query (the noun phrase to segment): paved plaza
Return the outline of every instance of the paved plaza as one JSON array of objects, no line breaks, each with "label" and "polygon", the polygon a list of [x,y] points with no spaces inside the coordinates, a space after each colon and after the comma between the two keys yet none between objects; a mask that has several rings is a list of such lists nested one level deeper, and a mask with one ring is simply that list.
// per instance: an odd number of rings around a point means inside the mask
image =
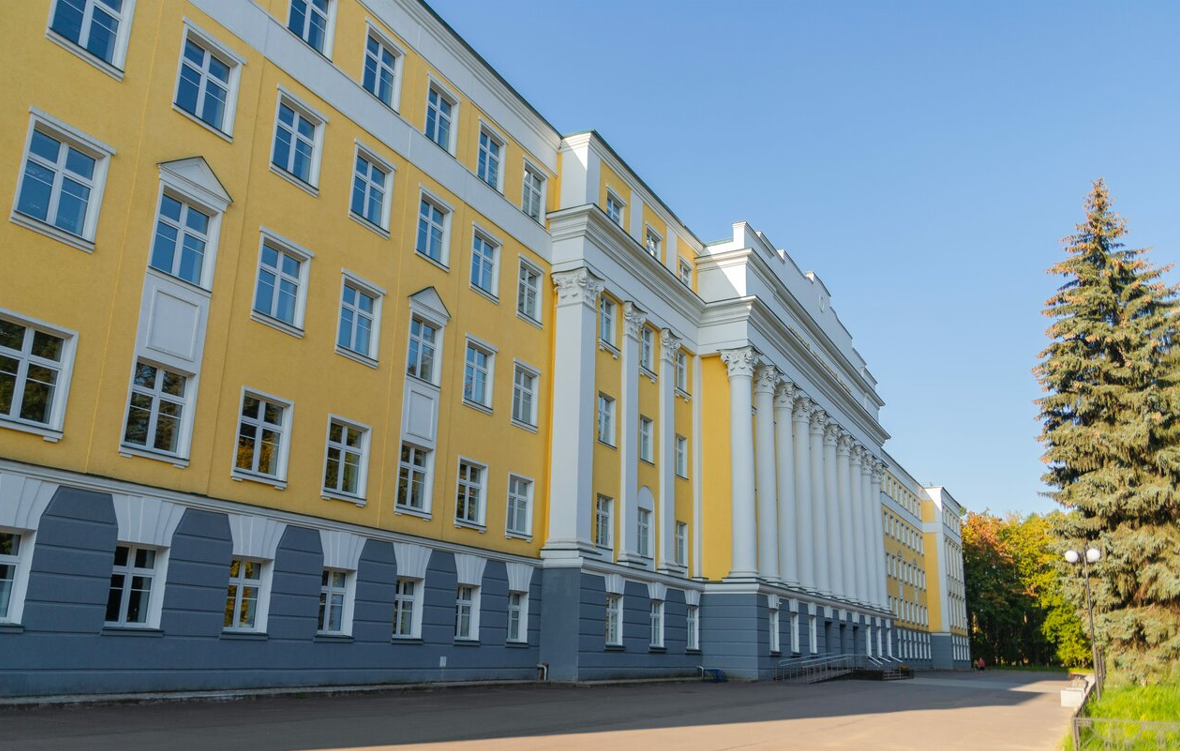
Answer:
[{"label": "paved plaza", "polygon": [[344,695],[289,696],[247,700],[0,709],[4,751],[160,751],[350,751],[425,748],[471,751],[550,749],[626,749],[696,751],[727,749],[844,749],[896,751],[1013,750],[1052,751],[1065,733],[1069,710],[1060,708],[1058,692],[1066,683],[1063,675],[992,672],[980,673],[922,673],[914,680],[883,683],[846,680],[810,686],[775,683],[678,683],[599,686],[514,686],[375,692]]}]

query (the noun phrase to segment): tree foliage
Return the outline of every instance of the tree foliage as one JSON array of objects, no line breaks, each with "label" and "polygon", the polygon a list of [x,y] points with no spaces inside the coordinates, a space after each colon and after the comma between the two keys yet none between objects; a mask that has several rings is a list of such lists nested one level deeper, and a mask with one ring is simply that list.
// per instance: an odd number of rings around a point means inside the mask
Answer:
[{"label": "tree foliage", "polygon": [[[1086,220],[1063,243],[1067,257],[1049,270],[1066,281],[1046,303],[1045,314],[1054,320],[1047,332],[1050,340],[1035,371],[1046,394],[1038,401],[1047,469],[1044,477],[1053,498],[1066,510],[1053,525],[1063,544],[1077,549],[1096,544],[1104,558],[1092,569],[1098,637],[1118,670],[1141,682],[1172,671],[1180,658],[1180,421],[1176,337],[1177,330],[1176,289],[1161,282],[1163,270],[1148,263],[1143,250],[1127,249],[1121,241],[1127,231],[1125,221],[1113,211],[1106,185],[1099,179],[1086,200]],[[1085,606],[1076,578],[1069,579],[1065,594],[1077,607]]]}]

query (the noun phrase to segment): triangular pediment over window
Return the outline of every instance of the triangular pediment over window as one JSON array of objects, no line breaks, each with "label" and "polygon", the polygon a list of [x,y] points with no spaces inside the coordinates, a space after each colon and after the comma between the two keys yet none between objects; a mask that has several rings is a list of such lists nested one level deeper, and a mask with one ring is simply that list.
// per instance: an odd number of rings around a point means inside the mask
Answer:
[{"label": "triangular pediment over window", "polygon": [[410,302],[412,310],[433,319],[440,325],[444,325],[451,317],[441,298],[434,287],[427,287],[410,296]]},{"label": "triangular pediment over window", "polygon": [[162,182],[167,186],[218,212],[224,212],[232,202],[232,199],[209,165],[203,157],[196,156],[188,158],[160,163],[159,168]]}]

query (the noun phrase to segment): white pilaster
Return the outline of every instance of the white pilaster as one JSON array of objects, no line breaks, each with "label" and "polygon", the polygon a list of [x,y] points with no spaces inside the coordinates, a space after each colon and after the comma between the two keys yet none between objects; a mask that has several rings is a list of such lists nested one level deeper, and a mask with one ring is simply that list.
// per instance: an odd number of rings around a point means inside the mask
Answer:
[{"label": "white pilaster", "polygon": [[620,476],[620,562],[646,566],[650,562],[639,556],[637,535],[638,481],[638,424],[639,332],[646,320],[646,314],[629,301],[624,301],[622,306],[624,335],[621,344],[621,360],[622,376],[617,415],[622,428],[619,440]]},{"label": "white pilaster", "polygon": [[757,512],[758,562],[760,577],[772,581],[780,580],[778,530],[777,493],[774,417],[774,393],[782,374],[773,366],[762,366],[757,369],[754,389],[755,399],[755,429],[756,435],[755,452],[757,479],[756,488]]},{"label": "white pilaster", "polygon": [[872,468],[876,460],[866,447],[862,459],[861,482],[866,521],[866,545],[868,584],[868,596],[870,604],[881,608],[880,595],[882,591],[885,574],[883,543],[883,526],[880,534],[877,530],[876,522],[880,517],[881,511],[879,501],[874,501],[871,488]]},{"label": "white pilaster", "polygon": [[557,295],[554,338],[555,348],[553,383],[553,405],[549,524],[544,553],[546,557],[578,556],[581,551],[592,551],[593,442],[595,414],[596,307],[604,283],[582,268],[552,275]]},{"label": "white pilaster", "polygon": [[799,587],[799,577],[795,550],[796,542],[795,530],[797,515],[795,503],[795,479],[793,447],[792,414],[796,391],[795,386],[787,381],[779,384],[774,397],[775,427],[775,445],[777,488],[778,535],[780,576],[784,582],[793,587]]},{"label": "white pilaster", "polygon": [[831,594],[842,598],[847,595],[843,590],[842,567],[843,561],[842,540],[840,530],[841,523],[839,511],[836,454],[836,445],[840,429],[834,420],[829,419],[825,427],[823,439],[824,491],[823,498],[824,504],[827,508],[826,527],[828,574]]},{"label": "white pilaster", "polygon": [[731,463],[732,567],[729,578],[757,578],[757,528],[754,490],[755,476],[752,413],[752,381],[758,356],[752,347],[721,351],[722,361],[727,365],[730,391]]},{"label": "white pilaster", "polygon": [[881,485],[885,464],[879,460],[874,460],[871,476],[870,489],[875,529],[874,538],[877,548],[876,558],[879,569],[879,574],[877,582],[878,591],[877,604],[884,609],[887,605],[887,595],[884,562],[885,551],[883,523],[881,511]]},{"label": "white pilaster", "polygon": [[816,587],[819,592],[830,596],[832,592],[827,551],[828,543],[826,531],[828,526],[828,517],[825,498],[824,459],[824,432],[827,416],[821,407],[812,407],[809,432],[811,481],[811,499],[813,523],[814,552]]},{"label": "white pilaster", "polygon": [[841,431],[837,442],[837,465],[838,499],[840,509],[841,565],[844,596],[850,600],[858,600],[855,580],[856,560],[862,553],[853,546],[855,522],[851,500],[851,485],[850,454],[853,443],[851,436],[845,431]]},{"label": "white pilaster", "polygon": [[809,425],[813,403],[800,393],[792,411],[792,424],[794,459],[795,517],[795,557],[800,586],[810,591],[817,591],[812,500]]},{"label": "white pilaster", "polygon": [[685,567],[675,563],[675,427],[675,360],[683,341],[668,329],[663,329],[660,334],[659,415],[658,434],[659,482],[659,513],[657,521],[659,532],[658,568],[666,573],[685,574]]},{"label": "white pilaster", "polygon": [[869,594],[868,585],[869,580],[868,569],[870,562],[871,551],[867,546],[866,524],[867,518],[863,489],[862,457],[864,450],[862,446],[856,445],[851,452],[849,469],[852,511],[855,559],[855,592],[857,601],[868,605],[872,600]]}]

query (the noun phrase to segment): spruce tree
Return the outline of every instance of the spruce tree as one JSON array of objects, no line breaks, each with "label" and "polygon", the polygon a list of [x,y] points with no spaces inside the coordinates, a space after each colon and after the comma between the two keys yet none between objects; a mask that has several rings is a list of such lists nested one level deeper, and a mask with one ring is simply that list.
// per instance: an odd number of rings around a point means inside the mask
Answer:
[{"label": "spruce tree", "polygon": [[[1038,400],[1048,469],[1043,479],[1053,489],[1050,494],[1066,511],[1055,526],[1063,546],[1082,551],[1087,543],[1097,544],[1104,557],[1091,571],[1098,641],[1104,645],[1112,668],[1140,683],[1175,672],[1180,656],[1180,401],[1175,339],[1177,328],[1176,289],[1160,279],[1167,268],[1156,268],[1143,257],[1146,250],[1127,249],[1121,241],[1127,231],[1125,221],[1114,211],[1105,183],[1098,179],[1086,201],[1086,220],[1063,243],[1067,257],[1048,271],[1065,278],[1065,283],[1046,303],[1044,313],[1054,321],[1047,331],[1052,343],[1041,353],[1036,373],[1046,394]],[[1080,608],[1085,606],[1078,571],[1071,569],[1066,592]]]}]

